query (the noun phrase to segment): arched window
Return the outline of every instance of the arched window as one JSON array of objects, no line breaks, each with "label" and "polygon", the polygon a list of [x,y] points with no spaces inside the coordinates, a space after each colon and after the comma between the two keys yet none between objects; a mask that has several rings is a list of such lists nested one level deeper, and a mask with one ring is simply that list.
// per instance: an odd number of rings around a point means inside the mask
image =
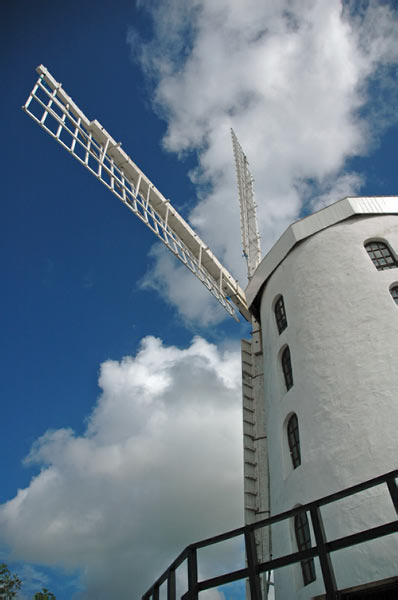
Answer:
[{"label": "arched window", "polygon": [[287,320],[286,313],[284,305],[283,296],[279,296],[275,304],[275,309],[274,307],[276,321],[278,329],[279,335],[287,326]]},{"label": "arched window", "polygon": [[365,244],[365,248],[377,270],[383,270],[398,267],[397,261],[393,255],[391,250],[386,243],[378,241],[371,241]]},{"label": "arched window", "polygon": [[287,390],[289,390],[293,385],[293,378],[291,360],[289,347],[287,346],[284,350],[282,354],[281,360],[284,377]]},{"label": "arched window", "polygon": [[[306,512],[302,512],[294,516],[294,526],[297,545],[299,552],[311,548],[311,540],[308,520]],[[301,560],[301,566],[304,584],[304,586],[316,580],[315,567],[313,558]]]},{"label": "arched window", "polygon": [[293,468],[295,469],[301,464],[301,460],[300,443],[299,434],[298,419],[296,414],[293,414],[289,419],[287,426],[287,434],[289,447]]},{"label": "arched window", "polygon": [[392,297],[397,305],[398,305],[398,284],[394,284],[391,288],[390,286],[390,292]]}]

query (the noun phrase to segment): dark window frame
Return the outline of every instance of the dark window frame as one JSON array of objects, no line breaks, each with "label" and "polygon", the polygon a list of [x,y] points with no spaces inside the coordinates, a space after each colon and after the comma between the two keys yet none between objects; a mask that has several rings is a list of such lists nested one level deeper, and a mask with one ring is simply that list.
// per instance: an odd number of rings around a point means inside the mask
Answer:
[{"label": "dark window frame", "polygon": [[287,435],[289,449],[292,463],[294,469],[301,465],[301,456],[300,441],[298,421],[297,414],[293,413],[290,417],[287,423],[287,427],[286,431]]},{"label": "dark window frame", "polygon": [[[297,514],[294,518],[294,528],[297,546],[298,550],[301,551],[306,550],[312,547],[309,525],[307,514],[304,510],[303,512]],[[313,558],[301,560],[300,562],[304,585],[305,586],[316,580],[315,563]]]},{"label": "dark window frame", "polygon": [[397,305],[398,307],[398,284],[393,284],[390,288],[390,293],[393,299]]},{"label": "dark window frame", "polygon": [[293,385],[293,373],[292,368],[290,351],[289,346],[286,346],[283,351],[281,357],[281,361],[287,392]]},{"label": "dark window frame", "polygon": [[281,294],[277,299],[274,306],[274,312],[277,326],[279,334],[280,334],[286,329],[288,324],[287,319],[283,296]]},{"label": "dark window frame", "polygon": [[385,241],[375,240],[371,240],[364,244],[366,250],[376,269],[380,271],[398,267],[397,261],[389,245]]}]

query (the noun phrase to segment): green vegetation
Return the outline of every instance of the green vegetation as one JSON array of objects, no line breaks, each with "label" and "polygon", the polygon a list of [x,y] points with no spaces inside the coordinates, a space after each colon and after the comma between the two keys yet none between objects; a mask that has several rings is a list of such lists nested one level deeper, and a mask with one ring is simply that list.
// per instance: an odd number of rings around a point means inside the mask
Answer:
[{"label": "green vegetation", "polygon": [[[22,587],[22,582],[16,574],[12,574],[5,563],[0,563],[0,600],[9,600],[17,596],[17,592]],[[44,587],[41,592],[36,593],[33,600],[56,600],[56,596]]]},{"label": "green vegetation", "polygon": [[56,599],[55,595],[50,592],[45,588],[44,587],[42,591],[35,594],[34,596],[34,600],[56,600]]}]

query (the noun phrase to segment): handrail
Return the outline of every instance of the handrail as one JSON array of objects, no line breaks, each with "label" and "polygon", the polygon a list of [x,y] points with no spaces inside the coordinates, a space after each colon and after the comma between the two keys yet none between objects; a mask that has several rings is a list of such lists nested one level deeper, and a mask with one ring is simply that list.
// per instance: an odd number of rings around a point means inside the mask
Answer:
[{"label": "handrail", "polygon": [[[391,522],[330,541],[326,539],[320,508],[324,506],[382,484],[386,484],[397,515],[398,517],[398,487],[396,481],[398,474],[398,469],[353,486],[270,517],[191,544],[184,549],[155,582],[142,596],[142,600],[158,600],[160,586],[167,581],[167,600],[176,600],[175,570],[187,559],[188,564],[188,591],[182,596],[182,600],[197,600],[199,592],[232,582],[248,578],[251,600],[261,600],[260,574],[315,557],[319,557],[327,600],[335,600],[338,595],[330,554],[335,551],[398,532],[398,519]],[[315,543],[312,547],[260,563],[257,556],[255,538],[255,530],[289,519],[303,512],[310,513],[315,539]],[[196,550],[244,535],[247,564],[244,568],[198,582]]]}]

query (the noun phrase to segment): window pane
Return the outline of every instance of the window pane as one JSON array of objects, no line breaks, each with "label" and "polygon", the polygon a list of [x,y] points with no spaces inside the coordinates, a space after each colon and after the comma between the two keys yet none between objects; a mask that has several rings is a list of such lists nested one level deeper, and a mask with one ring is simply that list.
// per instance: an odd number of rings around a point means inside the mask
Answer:
[{"label": "window pane", "polygon": [[290,353],[289,347],[286,347],[282,355],[282,367],[284,375],[286,387],[288,391],[293,385],[293,379],[291,362]]},{"label": "window pane", "polygon": [[376,241],[365,244],[365,247],[373,263],[378,270],[383,270],[391,268],[396,268],[398,265],[389,247],[385,243]]},{"label": "window pane", "polygon": [[283,297],[281,296],[280,296],[275,304],[275,316],[279,334],[287,327],[287,320],[286,313],[284,305]]},{"label": "window pane", "polygon": [[397,305],[398,305],[398,285],[396,285],[391,288],[390,287],[390,292],[392,296],[392,297]]},{"label": "window pane", "polygon": [[[306,512],[302,512],[295,516],[294,521],[295,532],[298,550],[301,551],[311,548],[311,541],[308,520]],[[306,559],[301,561],[301,567],[303,576],[304,586],[316,580],[314,558]]]},{"label": "window pane", "polygon": [[289,446],[293,467],[294,469],[298,467],[301,463],[300,443],[299,436],[299,432],[297,415],[295,414],[290,417],[288,422],[287,429],[288,440]]}]

